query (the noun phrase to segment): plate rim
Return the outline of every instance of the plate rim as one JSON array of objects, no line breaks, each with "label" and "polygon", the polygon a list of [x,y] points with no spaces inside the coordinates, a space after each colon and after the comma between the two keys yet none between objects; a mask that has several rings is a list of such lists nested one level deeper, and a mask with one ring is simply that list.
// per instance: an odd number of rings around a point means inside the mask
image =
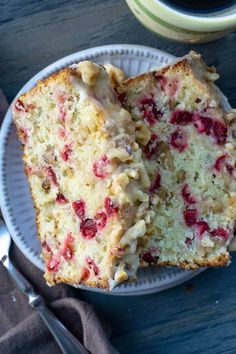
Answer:
[{"label": "plate rim", "polygon": [[[59,59],[45,67],[37,73],[29,80],[22,87],[17,93],[13,100],[26,91],[26,88],[35,86],[36,82],[45,78],[50,74],[59,70],[64,67],[85,59],[87,57],[91,60],[101,55],[132,55],[142,56],[145,58],[155,59],[155,56],[161,55],[168,58],[175,60],[175,56],[158,49],[142,45],[128,44],[114,44],[112,45],[106,45],[85,49],[71,54]],[[42,271],[42,261],[36,252],[17,234],[18,232],[17,220],[15,220],[12,212],[12,208],[7,197],[7,191],[6,182],[4,179],[4,168],[6,161],[6,145],[12,123],[11,104],[10,104],[2,122],[0,133],[0,205],[5,222],[10,233],[16,245],[28,260],[35,266]],[[183,270],[179,270],[179,275],[166,284],[150,286],[146,289],[129,291],[124,288],[123,291],[109,291],[96,288],[92,289],[85,286],[80,286],[77,288],[110,295],[129,296],[149,294],[162,291],[169,288],[176,286],[190,279],[205,270],[205,268],[196,270],[186,272]]]}]

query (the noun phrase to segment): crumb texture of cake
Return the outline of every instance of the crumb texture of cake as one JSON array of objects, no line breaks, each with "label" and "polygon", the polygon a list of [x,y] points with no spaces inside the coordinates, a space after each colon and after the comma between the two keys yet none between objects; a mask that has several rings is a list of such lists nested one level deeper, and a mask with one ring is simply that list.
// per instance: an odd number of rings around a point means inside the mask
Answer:
[{"label": "crumb texture of cake", "polygon": [[219,266],[227,265],[230,260],[228,246],[233,237],[236,212],[236,171],[235,167],[236,149],[236,114],[232,112],[225,112],[221,103],[221,96],[213,82],[219,77],[214,68],[208,68],[197,53],[191,53],[171,65],[128,79],[116,87],[118,97],[123,106],[131,113],[136,126],[136,138],[142,149],[146,167],[151,183],[149,190],[151,208],[155,215],[155,220],[148,228],[151,235],[148,246],[141,254],[142,261],[146,264],[175,265],[185,268],[196,268],[200,266]]},{"label": "crumb texture of cake", "polygon": [[66,68],[37,83],[36,87],[19,97],[12,105],[13,117],[23,148],[23,157],[25,168],[37,214],[37,227],[42,246],[42,253],[46,268],[45,277],[49,284],[64,282],[107,288],[133,277],[139,264],[139,256],[140,248],[145,240],[146,229],[151,222],[154,213],[149,210],[149,193],[150,181],[142,159],[142,152],[135,140],[135,123],[128,112],[122,107],[112,89],[109,77],[103,67],[88,61],[84,61]]}]

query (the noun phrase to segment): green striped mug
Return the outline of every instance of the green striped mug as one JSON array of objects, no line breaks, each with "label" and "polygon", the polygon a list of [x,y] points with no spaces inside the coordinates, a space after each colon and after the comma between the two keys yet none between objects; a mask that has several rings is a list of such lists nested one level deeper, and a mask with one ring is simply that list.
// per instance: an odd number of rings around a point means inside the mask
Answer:
[{"label": "green striped mug", "polygon": [[[194,10],[189,11],[175,6],[171,4],[171,1],[159,0],[126,0],[129,7],[137,19],[149,30],[162,37],[182,42],[191,43],[207,42],[221,37],[235,29],[236,29],[236,1],[231,1],[227,7],[215,9],[215,11],[201,12],[201,13]],[[192,2],[196,0],[188,0]],[[217,5],[217,0],[214,1]]]}]

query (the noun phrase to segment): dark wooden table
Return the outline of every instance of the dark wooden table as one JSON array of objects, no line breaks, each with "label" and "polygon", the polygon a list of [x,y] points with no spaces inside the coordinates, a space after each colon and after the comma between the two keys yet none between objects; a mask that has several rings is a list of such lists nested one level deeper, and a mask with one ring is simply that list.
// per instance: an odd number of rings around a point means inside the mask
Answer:
[{"label": "dark wooden table", "polygon": [[[198,45],[189,45],[174,43],[161,39],[144,29],[131,14],[125,2],[121,0],[80,0],[0,0],[0,85],[10,102],[26,81],[45,66],[62,57],[71,53],[94,46],[122,43],[146,45],[161,49],[180,57],[191,49],[201,52],[209,65],[215,65],[221,76],[218,84],[228,97],[232,106],[236,107],[236,32],[220,40],[210,43]],[[225,269],[209,269],[187,284],[156,294],[137,297],[116,297],[96,294],[84,291],[78,292],[81,298],[93,304],[96,310],[103,315],[112,328],[112,342],[121,353],[125,353],[194,354],[205,353],[209,354],[236,353],[236,256],[231,265]]]}]

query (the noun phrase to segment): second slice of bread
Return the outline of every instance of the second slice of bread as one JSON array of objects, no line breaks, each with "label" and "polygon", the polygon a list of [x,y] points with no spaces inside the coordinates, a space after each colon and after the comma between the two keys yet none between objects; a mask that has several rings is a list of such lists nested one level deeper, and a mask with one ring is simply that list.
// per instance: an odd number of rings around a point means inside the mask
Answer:
[{"label": "second slice of bread", "polygon": [[236,144],[235,114],[225,112],[221,103],[221,95],[213,83],[218,77],[214,69],[207,67],[198,54],[192,52],[175,63],[154,71],[128,79],[117,86],[116,90],[120,101],[131,113],[136,126],[136,137],[142,148],[145,165],[151,180],[151,185],[149,189],[151,208],[155,213],[155,219],[149,244],[145,251],[141,255],[142,261],[149,264],[174,265],[185,268],[196,268],[200,266],[223,266],[229,263],[230,258],[227,248],[233,237],[235,224],[236,208],[236,172],[235,168]]}]

